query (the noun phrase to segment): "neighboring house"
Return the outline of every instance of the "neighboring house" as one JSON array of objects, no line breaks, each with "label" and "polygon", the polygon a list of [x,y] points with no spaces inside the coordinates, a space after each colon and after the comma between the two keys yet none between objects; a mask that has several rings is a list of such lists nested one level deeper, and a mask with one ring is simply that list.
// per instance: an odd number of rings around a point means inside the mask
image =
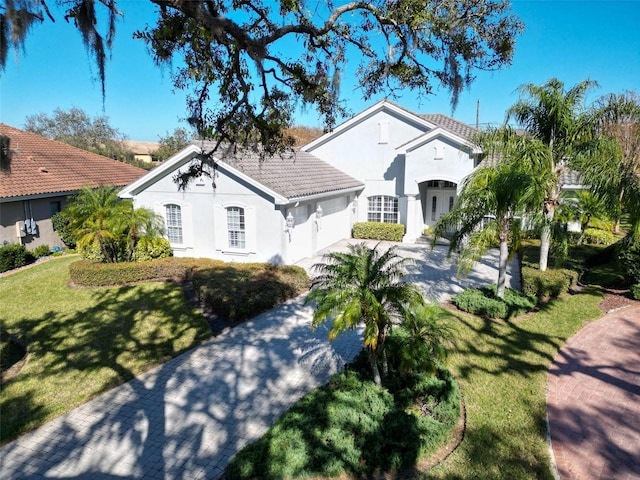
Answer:
[{"label": "neighboring house", "polygon": [[76,193],[84,186],[97,187],[102,185],[125,186],[145,174],[145,170],[53,140],[0,123],[0,245],[10,243],[19,243],[31,248],[41,245],[48,245],[53,248],[64,246],[60,238],[53,229],[51,216],[63,208],[69,195]]},{"label": "neighboring house", "polygon": [[[122,198],[133,198],[136,206],[145,206],[164,216],[175,255],[214,258],[236,261],[268,261],[276,263],[292,263],[315,254],[321,249],[339,240],[350,237],[353,223],[371,221],[403,224],[406,228],[404,242],[413,242],[452,208],[463,181],[481,162],[481,150],[474,142],[478,130],[442,114],[416,114],[384,99],[303,147],[292,158],[260,158],[253,153],[238,154],[233,158],[218,158],[217,177],[213,181],[203,177],[180,192],[173,178],[177,173],[184,172],[198,155],[211,149],[213,145],[205,143],[188,147],[122,191]],[[573,187],[579,187],[575,174],[568,173],[563,181]]]},{"label": "neighboring house", "polygon": [[184,190],[179,190],[174,178],[178,173],[186,171],[202,152],[208,152],[213,146],[205,141],[197,145],[190,145],[121,191],[120,198],[134,198],[134,206],[150,208],[165,219],[167,234],[175,256],[215,258],[227,261],[248,262],[258,261],[279,264],[289,264],[314,255],[321,249],[349,236],[356,217],[355,197],[363,188],[363,183],[309,154],[303,152],[263,159],[254,152],[244,152],[216,159],[217,169],[211,172],[214,178],[203,176],[194,181]]},{"label": "neighboring house", "polygon": [[160,144],[157,142],[151,142],[139,141],[125,140],[121,143],[123,143],[126,149],[130,151],[134,154],[134,159],[140,161],[150,164],[154,164],[159,163],[153,158],[153,153],[159,148]]}]

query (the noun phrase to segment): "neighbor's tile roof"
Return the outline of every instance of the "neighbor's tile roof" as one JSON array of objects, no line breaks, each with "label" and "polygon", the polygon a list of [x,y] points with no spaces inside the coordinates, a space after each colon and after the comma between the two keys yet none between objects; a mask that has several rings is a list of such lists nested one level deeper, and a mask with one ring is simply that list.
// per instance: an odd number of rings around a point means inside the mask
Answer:
[{"label": "neighbor's tile roof", "polygon": [[[281,156],[276,155],[262,158],[259,153],[252,150],[238,150],[234,155],[220,155],[214,154],[214,156],[268,188],[288,199],[297,198],[354,188],[363,187],[363,183],[332,166],[309,153],[296,150],[292,153],[286,153]],[[213,142],[206,142],[198,141],[193,143],[206,151],[213,148]]]},{"label": "neighbor's tile roof", "polygon": [[0,198],[7,198],[76,191],[87,185],[94,188],[103,185],[124,186],[134,181],[147,172],[143,169],[73,147],[66,144],[8,126],[0,123],[0,134],[10,138],[8,159],[3,161],[0,167]]},{"label": "neighbor's tile roof", "polygon": [[419,116],[428,121],[433,123],[442,128],[468,141],[472,141],[479,131],[475,128],[469,125],[443,114],[438,113],[436,114],[420,114]]}]

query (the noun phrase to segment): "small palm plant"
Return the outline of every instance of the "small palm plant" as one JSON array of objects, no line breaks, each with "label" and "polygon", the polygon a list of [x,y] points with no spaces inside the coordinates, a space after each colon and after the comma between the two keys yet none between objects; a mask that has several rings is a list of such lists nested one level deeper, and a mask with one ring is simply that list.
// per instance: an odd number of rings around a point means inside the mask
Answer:
[{"label": "small palm plant", "polygon": [[411,260],[397,255],[393,246],[382,253],[377,247],[371,248],[363,243],[349,246],[348,252],[333,252],[323,256],[323,262],[313,266],[318,274],[314,280],[306,302],[316,302],[312,323],[312,328],[319,326],[329,319],[333,319],[328,338],[333,340],[346,330],[351,330],[364,323],[364,344],[367,350],[374,380],[377,385],[381,385],[381,377],[378,366],[378,358],[382,358],[384,376],[388,373],[388,366],[384,349],[385,340],[395,321],[401,321],[408,317],[410,310],[426,304],[423,297],[415,285],[403,282],[403,266]]}]

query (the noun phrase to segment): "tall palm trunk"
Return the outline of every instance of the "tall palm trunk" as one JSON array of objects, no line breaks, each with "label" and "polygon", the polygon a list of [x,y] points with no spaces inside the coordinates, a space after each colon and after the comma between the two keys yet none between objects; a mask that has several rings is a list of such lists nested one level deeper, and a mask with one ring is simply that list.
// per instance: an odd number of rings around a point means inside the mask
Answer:
[{"label": "tall palm trunk", "polygon": [[377,363],[377,354],[374,348],[368,346],[369,354],[369,360],[372,371],[374,381],[377,386],[382,386],[381,378],[379,370]]},{"label": "tall palm trunk", "polygon": [[499,262],[497,286],[497,294],[498,298],[504,298],[506,279],[506,274],[508,255],[508,241],[509,233],[508,224],[506,223],[501,227],[501,231],[499,237],[500,241],[499,248]]}]

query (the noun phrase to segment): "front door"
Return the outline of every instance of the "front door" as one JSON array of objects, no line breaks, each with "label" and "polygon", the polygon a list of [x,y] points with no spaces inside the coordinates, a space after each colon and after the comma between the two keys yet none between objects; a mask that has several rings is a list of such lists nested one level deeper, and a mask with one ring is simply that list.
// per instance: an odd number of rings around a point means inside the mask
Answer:
[{"label": "front door", "polygon": [[[424,213],[425,224],[432,227],[439,219],[453,208],[456,196],[456,190],[455,186],[449,182],[429,182],[433,185],[429,185],[425,192]],[[440,187],[440,183],[445,184]]]}]

